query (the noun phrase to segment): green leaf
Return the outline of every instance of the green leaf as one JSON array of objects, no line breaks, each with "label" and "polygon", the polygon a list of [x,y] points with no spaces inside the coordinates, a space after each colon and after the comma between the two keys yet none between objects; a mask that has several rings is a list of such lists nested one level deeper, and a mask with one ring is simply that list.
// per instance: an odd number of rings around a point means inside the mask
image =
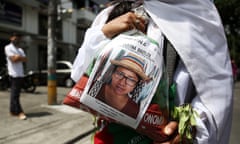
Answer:
[{"label": "green leaf", "polygon": [[174,112],[173,110],[172,115],[173,119],[179,122],[178,129],[178,133],[180,134],[181,140],[184,137],[188,139],[191,143],[193,141],[192,132],[192,130],[191,132],[193,126],[196,126],[196,117],[199,117],[198,113],[194,110],[190,104],[186,104],[181,106],[175,107],[174,108]]}]

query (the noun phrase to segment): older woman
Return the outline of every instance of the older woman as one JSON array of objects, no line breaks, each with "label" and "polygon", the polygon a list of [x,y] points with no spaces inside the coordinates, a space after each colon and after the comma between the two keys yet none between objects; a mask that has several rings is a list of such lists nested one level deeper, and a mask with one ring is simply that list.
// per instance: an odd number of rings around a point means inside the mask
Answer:
[{"label": "older woman", "polygon": [[[231,63],[229,57],[225,35],[219,15],[214,5],[210,0],[162,0],[156,1],[150,0],[142,1],[144,9],[151,18],[147,26],[138,16],[133,13],[126,13],[106,23],[109,13],[113,10],[115,5],[103,10],[96,18],[91,27],[86,34],[85,40],[74,63],[72,78],[77,81],[81,76],[94,53],[111,39],[115,35],[133,28],[137,28],[142,29],[146,26],[146,34],[158,42],[162,41],[164,35],[166,36],[177,52],[181,61],[180,69],[174,75],[179,78],[183,77],[182,72],[186,72],[190,77],[196,89],[196,95],[192,95],[190,99],[185,99],[184,93],[182,92],[184,84],[181,80],[177,81],[178,90],[178,99],[182,101],[176,101],[176,105],[184,103],[190,103],[200,116],[197,120],[197,131],[195,139],[196,143],[205,144],[226,144],[229,142],[232,114],[232,87],[233,83],[232,76]],[[174,134],[177,124],[171,121],[164,131],[169,135]],[[175,143],[175,136],[169,142]]]}]

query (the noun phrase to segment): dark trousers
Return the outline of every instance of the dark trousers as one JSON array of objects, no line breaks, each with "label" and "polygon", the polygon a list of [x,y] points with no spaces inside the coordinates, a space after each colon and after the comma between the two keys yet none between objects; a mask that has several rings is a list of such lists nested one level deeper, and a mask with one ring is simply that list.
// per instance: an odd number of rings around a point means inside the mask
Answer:
[{"label": "dark trousers", "polygon": [[11,94],[10,101],[10,112],[13,114],[18,114],[22,112],[23,112],[20,102],[20,95],[22,86],[24,82],[24,79],[22,78],[15,78],[11,77],[10,79],[11,85],[11,91],[10,96]]}]

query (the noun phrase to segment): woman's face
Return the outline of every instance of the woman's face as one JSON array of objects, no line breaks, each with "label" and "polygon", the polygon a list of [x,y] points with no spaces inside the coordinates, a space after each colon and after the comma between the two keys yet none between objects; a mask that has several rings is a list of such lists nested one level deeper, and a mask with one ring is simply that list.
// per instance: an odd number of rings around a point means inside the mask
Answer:
[{"label": "woman's face", "polygon": [[123,67],[117,67],[113,74],[112,73],[112,78],[111,87],[114,92],[118,95],[125,95],[129,93],[134,89],[137,84],[139,80],[137,74]]}]

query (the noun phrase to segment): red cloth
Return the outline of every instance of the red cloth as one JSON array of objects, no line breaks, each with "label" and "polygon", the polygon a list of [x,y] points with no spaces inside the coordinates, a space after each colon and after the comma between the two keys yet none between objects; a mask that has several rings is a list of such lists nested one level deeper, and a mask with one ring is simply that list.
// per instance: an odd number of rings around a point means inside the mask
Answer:
[{"label": "red cloth", "polygon": [[137,129],[138,132],[147,136],[155,141],[160,142],[166,141],[169,137],[163,133],[163,130],[165,126],[168,122],[169,121],[165,118],[167,117],[160,108],[158,104],[150,104],[141,121]]},{"label": "red cloth", "polygon": [[114,138],[108,131],[107,127],[104,128],[104,129],[98,132],[94,135],[94,142],[92,143],[97,144],[114,144],[114,139],[112,138]]},{"label": "red cloth", "polygon": [[64,99],[63,101],[63,105],[64,104],[77,108],[81,108],[80,98],[88,81],[88,77],[84,75],[84,77],[83,75],[80,79],[74,86]]}]

